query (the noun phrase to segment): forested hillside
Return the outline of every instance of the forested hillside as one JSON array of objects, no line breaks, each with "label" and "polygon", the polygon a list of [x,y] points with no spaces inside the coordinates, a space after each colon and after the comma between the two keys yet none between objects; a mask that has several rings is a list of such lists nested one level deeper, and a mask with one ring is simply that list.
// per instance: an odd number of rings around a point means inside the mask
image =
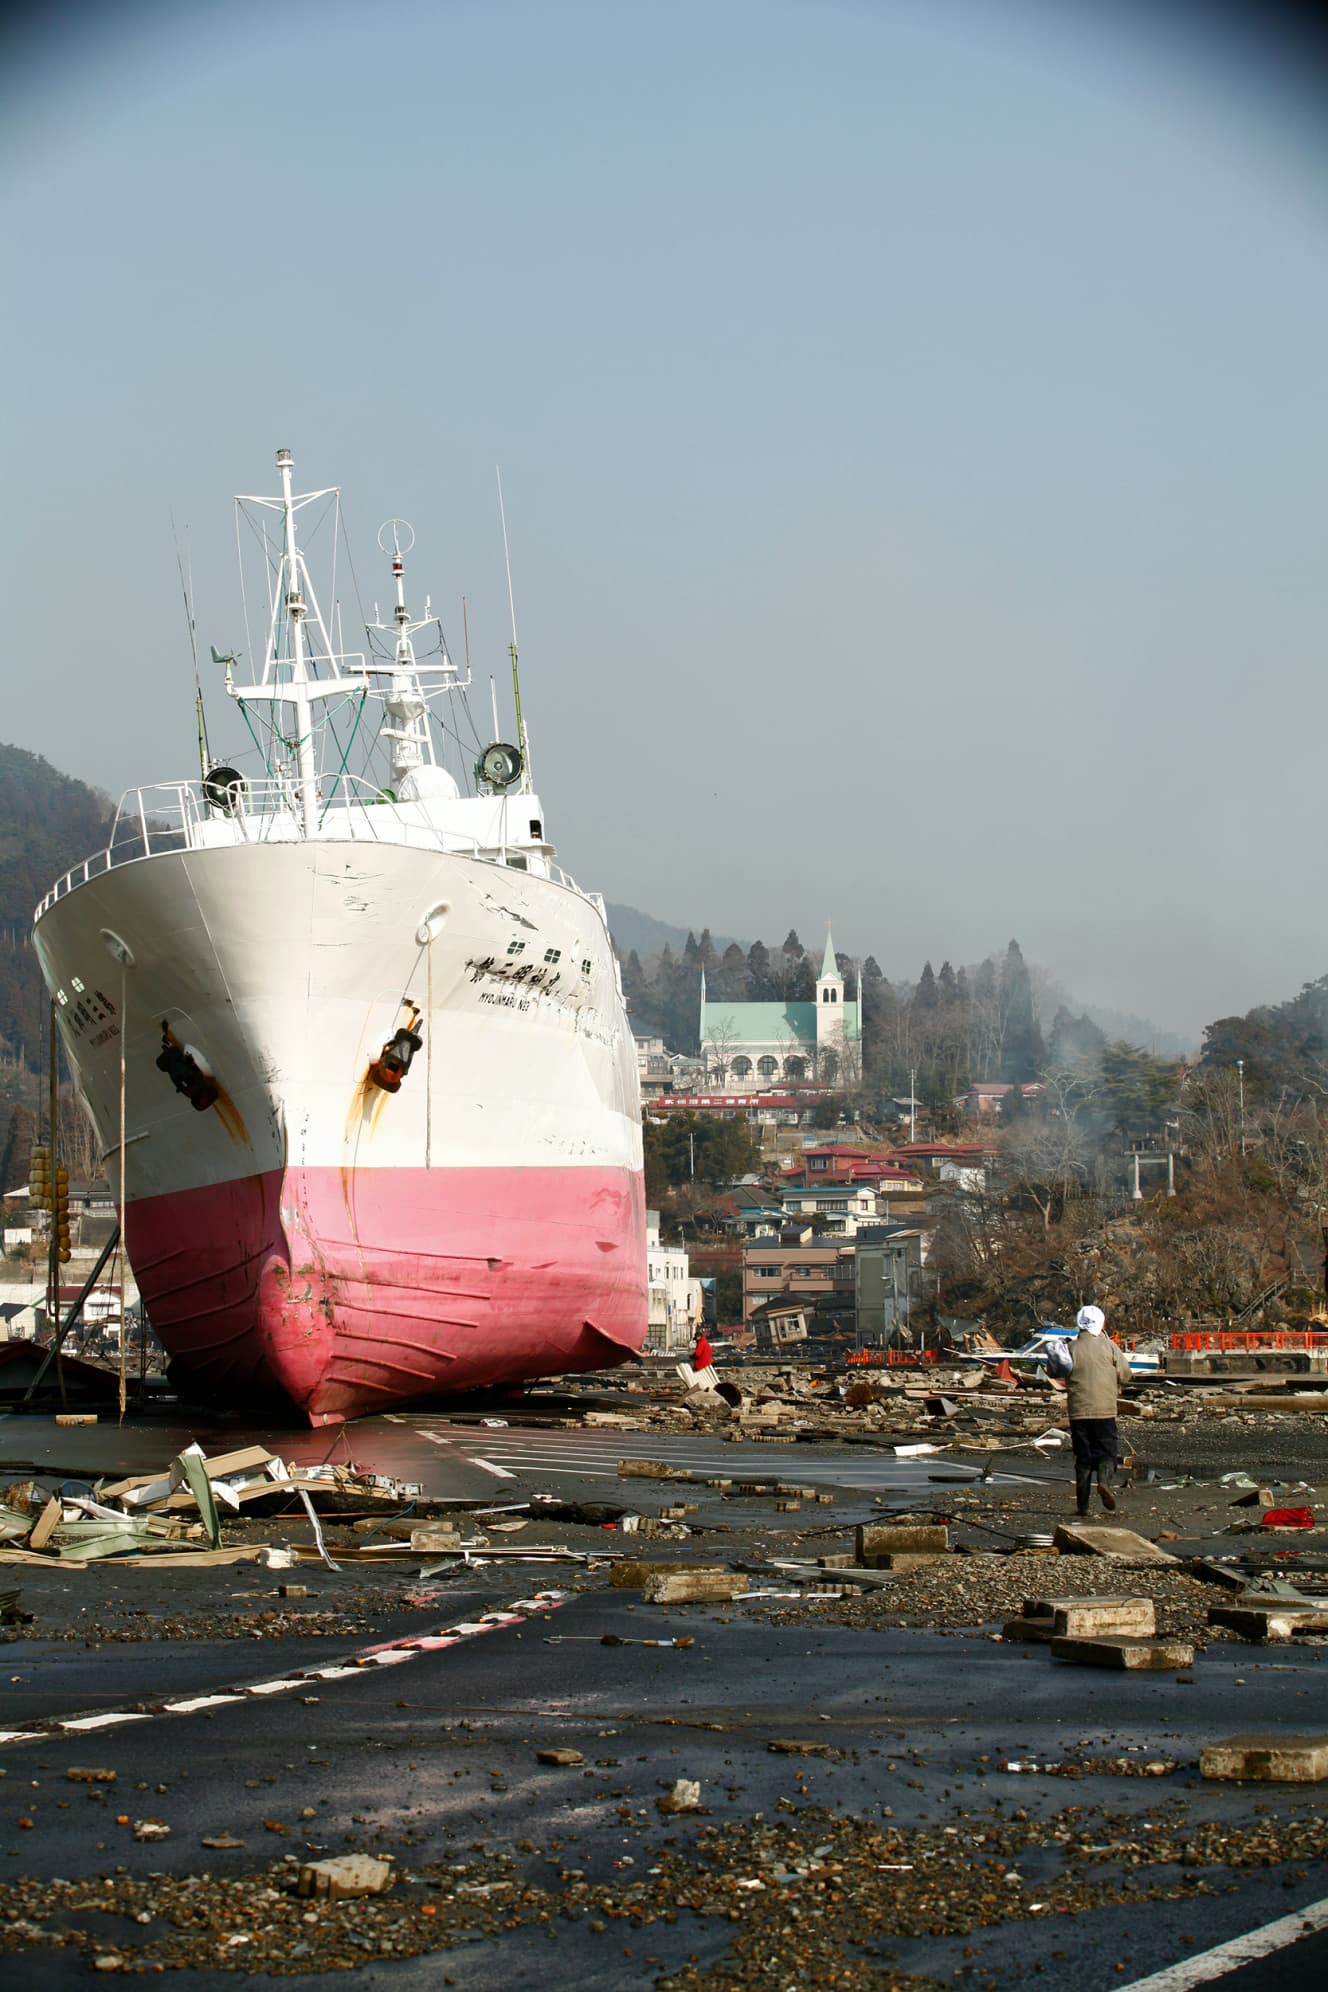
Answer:
[{"label": "forested hillside", "polygon": [[[925,962],[915,984],[891,984],[872,955],[859,963],[840,953],[836,959],[849,1002],[861,997],[864,1041],[853,1079],[879,1092],[901,1092],[915,1073],[919,1097],[942,1107],[973,1080],[1033,1081],[1055,1054],[1087,1037],[1100,1046],[1106,1040],[1088,1019],[1059,1010],[1050,1026],[1052,1045],[1043,1040],[1029,970],[1016,940],[1004,952],[968,969],[943,962],[938,973]],[[645,963],[633,949],[623,959],[623,985],[635,1029],[660,1033],[671,1050],[697,1051],[702,973],[710,999],[732,1002],[812,1002],[821,960],[807,953],[794,930],[773,950],[758,940],[745,952],[734,942],[720,952],[706,929],[698,940],[690,933],[679,955],[668,945]]]},{"label": "forested hillside", "polygon": [[0,1064],[33,1066],[37,1062],[45,997],[30,938],[33,909],[58,876],[107,843],[114,808],[105,796],[56,770],[44,759],[21,748],[0,744]]}]

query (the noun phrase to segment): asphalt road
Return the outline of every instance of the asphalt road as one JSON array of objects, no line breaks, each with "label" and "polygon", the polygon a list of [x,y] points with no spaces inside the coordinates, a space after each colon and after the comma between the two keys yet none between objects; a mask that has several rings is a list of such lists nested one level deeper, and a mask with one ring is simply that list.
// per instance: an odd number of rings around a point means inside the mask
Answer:
[{"label": "asphalt road", "polygon": [[[1186,1686],[1169,1676],[1101,1676],[1007,1646],[906,1632],[771,1626],[732,1608],[670,1612],[633,1605],[629,1594],[593,1588],[551,1613],[382,1670],[372,1667],[187,1715],[148,1714],[130,1725],[0,1748],[0,1858],[10,1874],[249,1872],[294,1847],[302,1854],[393,1848],[403,1861],[445,1857],[473,1844],[559,1846],[558,1863],[608,1878],[646,1860],[658,1830],[647,1797],[679,1775],[700,1779],[710,1822],[773,1814],[781,1800],[866,1818],[887,1802],[899,1827],[932,1825],[995,1806],[1054,1812],[1072,1801],[1144,1819],[1178,1796],[1196,1823],[1247,1821],[1273,1798],[1288,1815],[1288,1854],[1294,1857],[1295,1817],[1316,1810],[1315,1794],[1200,1785],[1191,1767],[1165,1780],[1056,1778],[998,1773],[1001,1758],[1041,1762],[1134,1751],[1189,1759],[1199,1738],[1230,1732],[1234,1700],[1242,1729],[1302,1727],[1324,1703],[1317,1655],[1293,1653],[1258,1669],[1246,1651],[1213,1648]],[[1232,1869],[1229,1892],[1191,1900],[1105,1908],[1040,1923],[1028,1918],[964,1938],[911,1937],[889,1944],[894,1967],[951,1982],[1014,1987],[1028,1977],[1083,1992],[1120,1986],[1323,1895],[1323,1874]],[[6,1647],[0,1723],[198,1695],[345,1661],[365,1644],[285,1641],[277,1647],[139,1645],[94,1652],[37,1643]],[[629,1964],[578,1922],[560,1937],[558,1978],[592,1988],[648,1984],[688,1952],[717,1963],[727,1949],[728,1925],[692,1916],[649,1934],[654,1965]],[[447,1953],[446,1973],[477,1992],[550,1982],[546,1934],[533,1927]],[[6,1958],[5,1983],[19,1989],[81,1985],[89,1965],[63,1949]],[[434,1956],[362,1964],[351,1982],[368,1987],[436,1987],[441,1960]],[[485,1576],[447,1601],[450,1625],[529,1592],[505,1572]],[[1318,1938],[1230,1984],[1317,1984]],[[168,1841],[139,1846],[114,1819],[144,1805],[171,1827]],[[582,1749],[592,1774],[544,1769],[534,1753],[552,1744]],[[67,1767],[91,1762],[117,1770],[114,1793],[66,1784]],[[686,1627],[697,1640],[692,1650],[600,1645],[602,1635],[672,1638]],[[770,1739],[794,1735],[843,1754],[794,1761],[770,1753]],[[293,1841],[272,1839],[264,1821],[297,1822],[305,1806],[316,1814]],[[235,1852],[200,1852],[200,1839],[224,1829],[246,1844]],[[600,1799],[628,1783],[630,1818]],[[177,1982],[216,1985],[233,1974],[188,1971]],[[675,1841],[695,1836],[699,1821],[669,1821]]]},{"label": "asphalt road", "polygon": [[[151,1614],[169,1606],[144,1576],[145,1637],[106,1644],[28,1638],[0,1647],[0,1729],[128,1713],[136,1720],[0,1744],[0,1877],[123,1879],[255,1876],[329,1853],[389,1850],[407,1868],[513,1853],[525,1873],[557,1891],[571,1872],[615,1890],[698,1848],[701,1871],[750,1860],[750,1822],[833,1816],[961,1836],[985,1821],[1098,1821],[1110,1845],[1184,1816],[1187,1832],[1241,1834],[1276,1815],[1286,1861],[1203,1870],[1206,1894],[1181,1886],[1176,1900],[1103,1902],[1070,1916],[1027,1914],[962,1934],[888,1933],[892,1878],[877,1876],[888,1931],[877,1949],[850,1953],[857,1986],[912,1972],[943,1985],[1098,1992],[1126,1986],[1323,1897],[1324,1876],[1296,1852],[1323,1806],[1315,1789],[1203,1785],[1194,1764],[1203,1741],[1235,1732],[1324,1728],[1324,1662],[1316,1650],[1211,1646],[1189,1676],[1103,1674],[1050,1662],[1044,1650],[905,1629],[769,1623],[761,1606],[646,1608],[597,1577],[493,1564],[409,1601],[399,1583],[358,1612],[373,1622],[334,1637],[152,1639]],[[157,1468],[195,1436],[210,1450],[257,1441],[302,1462],[349,1455],[368,1469],[424,1482],[437,1500],[518,1502],[538,1491],[602,1502],[668,1498],[669,1486],[619,1481],[618,1459],[664,1457],[717,1477],[784,1478],[835,1489],[837,1524],[975,1472],[941,1455],[910,1462],[864,1447],[735,1445],[702,1437],[486,1424],[478,1417],[401,1414],[330,1435],[147,1421],[70,1430],[32,1417],[0,1419],[0,1461],[32,1460],[79,1477]],[[640,1931],[556,1916],[411,1957],[345,1956],[349,1969],[303,1975],[303,1985],[433,1991],[442,1981],[485,1992],[576,1982],[586,1992],[616,1992],[690,1969],[699,1982],[806,1992],[792,1920],[756,1972],[732,1962],[742,1925],[683,1904]],[[82,1950],[36,1946],[0,1954],[5,1987],[57,1992],[86,1983],[91,1965]],[[1322,1984],[1326,1939],[1316,1935],[1218,1981],[1241,1992]],[[1002,1773],[1000,1762],[1133,1757],[1175,1759],[1181,1767],[1162,1778]],[[468,1627],[548,1586],[570,1592],[558,1607],[384,1659],[376,1648]],[[195,1598],[215,1583],[217,1600],[271,1601],[274,1574],[238,1567],[180,1574]],[[679,1776],[701,1781],[703,1812],[662,1821],[653,1800]],[[50,1576],[91,1612],[108,1575],[92,1569]],[[298,1574],[326,1605],[351,1594],[351,1578],[304,1567]],[[142,1844],[117,1820],[149,1811],[170,1827],[168,1839]],[[182,1989],[235,1983],[235,1970],[188,1968],[170,1974]],[[145,1937],[109,1909],[94,1926],[124,1952]],[[116,1770],[114,1788],[70,1784],[67,1769],[92,1764]],[[535,1752],[556,1744],[583,1752],[584,1768],[541,1767]],[[1052,1872],[1045,1847],[1021,1862],[1026,1892]],[[689,1485],[685,1495],[733,1522],[733,1504]],[[600,1644],[688,1635],[692,1648]],[[779,1739],[803,1739],[814,1755],[774,1754]],[[202,1847],[222,1830],[244,1844],[230,1851]],[[1032,1460],[1029,1473],[1054,1481],[1056,1463]]]}]

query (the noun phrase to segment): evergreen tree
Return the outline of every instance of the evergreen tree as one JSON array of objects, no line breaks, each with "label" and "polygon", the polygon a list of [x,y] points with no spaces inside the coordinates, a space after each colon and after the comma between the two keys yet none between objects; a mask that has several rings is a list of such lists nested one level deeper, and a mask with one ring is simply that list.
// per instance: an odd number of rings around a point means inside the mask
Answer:
[{"label": "evergreen tree", "polygon": [[937,981],[939,1000],[944,1005],[952,1005],[957,999],[957,981],[955,972],[950,962],[946,960],[942,964]]},{"label": "evergreen tree", "polygon": [[747,990],[747,1001],[764,1002],[774,1000],[776,992],[769,951],[759,939],[750,946],[746,960],[748,985]]},{"label": "evergreen tree", "polygon": [[3,1152],[0,1156],[0,1191],[6,1191],[20,1187],[28,1181],[31,1150],[36,1138],[37,1122],[35,1112],[25,1104],[17,1103],[11,1112]]},{"label": "evergreen tree", "polygon": [[727,947],[717,967],[714,977],[716,992],[727,1001],[740,1002],[748,999],[748,962],[738,944],[734,942]]},{"label": "evergreen tree", "polygon": [[936,979],[929,959],[924,965],[914,995],[913,1001],[916,1008],[924,1010],[934,1009],[938,1003],[938,995]]},{"label": "evergreen tree", "polygon": [[1047,1062],[1050,1069],[1077,1067],[1097,1069],[1106,1043],[1105,1035],[1086,1014],[1076,1018],[1062,1004],[1054,1017],[1047,1049]]},{"label": "evergreen tree", "polygon": [[698,958],[702,967],[709,971],[717,959],[713,941],[708,925],[703,931],[698,944]]},{"label": "evergreen tree", "polygon": [[689,965],[697,963],[700,958],[700,950],[694,933],[689,929],[684,947],[683,956],[683,961]]},{"label": "evergreen tree", "polygon": [[1001,977],[1001,1007],[1005,1018],[1001,1050],[1001,1079],[1016,1083],[1033,1081],[1046,1066],[1046,1050],[1036,1016],[1029,973],[1017,940],[1012,940],[1007,951]]}]

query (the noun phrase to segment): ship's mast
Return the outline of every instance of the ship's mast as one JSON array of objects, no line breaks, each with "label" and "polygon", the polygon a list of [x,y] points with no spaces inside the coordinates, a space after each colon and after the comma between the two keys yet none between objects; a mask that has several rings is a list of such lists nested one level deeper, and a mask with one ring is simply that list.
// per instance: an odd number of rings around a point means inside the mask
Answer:
[{"label": "ship's mast", "polygon": [[304,639],[305,598],[301,584],[301,563],[297,552],[292,483],[293,457],[288,447],[277,451],[277,464],[281,479],[285,553],[285,607],[291,630],[291,686],[296,727],[296,745],[301,818],[306,838],[314,834],[317,823],[317,772],[312,739],[312,711],[307,689],[309,678]]},{"label": "ship's mast", "polygon": [[[276,456],[281,488],[279,497],[247,495],[236,503],[282,514],[282,545],[271,601],[271,619],[261,681],[237,686],[227,673],[226,690],[239,704],[267,704],[273,708],[273,730],[294,753],[296,808],[303,835],[317,835],[320,807],[318,758],[314,736],[315,712],[321,707],[326,714],[328,700],[362,700],[367,695],[366,660],[362,653],[337,653],[322,615],[296,538],[295,513],[318,500],[339,498],[335,487],[302,494],[293,492],[293,455],[283,447]],[[284,706],[293,710],[279,725],[277,713]],[[329,675],[317,674],[320,661]],[[288,638],[283,640],[283,617]]]}]

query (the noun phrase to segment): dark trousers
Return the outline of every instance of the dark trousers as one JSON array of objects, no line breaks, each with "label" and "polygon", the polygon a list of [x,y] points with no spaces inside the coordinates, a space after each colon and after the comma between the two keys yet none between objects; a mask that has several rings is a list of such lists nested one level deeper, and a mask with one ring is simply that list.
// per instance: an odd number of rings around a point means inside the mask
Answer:
[{"label": "dark trousers", "polygon": [[1075,1464],[1077,1506],[1081,1515],[1088,1512],[1093,1484],[1109,1485],[1114,1475],[1118,1460],[1118,1440],[1116,1419],[1071,1419],[1070,1431]]}]

